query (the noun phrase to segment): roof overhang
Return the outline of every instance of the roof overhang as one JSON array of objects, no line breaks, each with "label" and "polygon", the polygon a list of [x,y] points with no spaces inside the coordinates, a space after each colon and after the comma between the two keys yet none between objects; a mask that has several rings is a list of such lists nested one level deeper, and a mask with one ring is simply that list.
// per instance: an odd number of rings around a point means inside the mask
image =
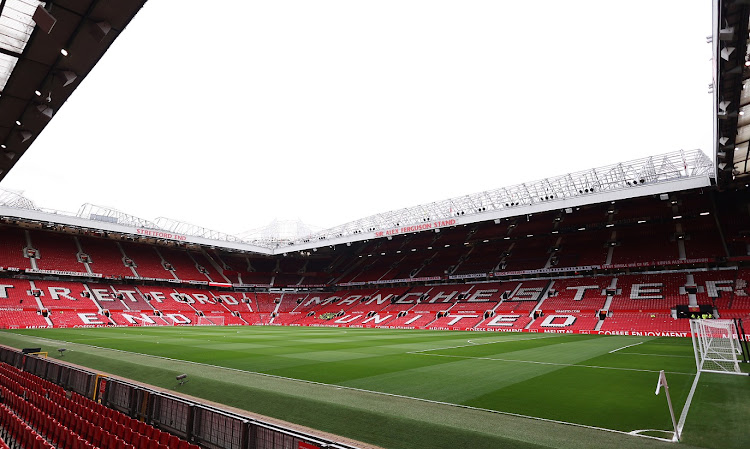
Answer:
[{"label": "roof overhang", "polygon": [[0,96],[0,181],[28,149],[82,81],[89,73],[147,0],[120,1],[104,0],[54,0],[43,2],[28,0],[0,0]]},{"label": "roof overhang", "polygon": [[76,228],[117,233],[148,241],[155,240],[193,244],[270,255],[283,254],[425,231],[440,232],[441,229],[587,205],[707,187],[713,184],[713,167],[708,157],[699,150],[675,152],[602,167],[478,193],[375,215],[316,233],[302,239],[286,242],[254,242],[244,241],[234,236],[179,222],[145,220],[110,209],[85,204],[76,215],[37,208],[32,202],[17,194],[7,193],[3,196],[5,205],[0,207],[0,217],[33,222],[57,224]]},{"label": "roof overhang", "polygon": [[717,183],[722,188],[747,184],[750,180],[750,155],[748,151],[750,142],[750,56],[748,52],[748,20],[750,13],[750,1],[713,0],[713,30],[711,38],[713,55],[713,82],[711,86],[713,90],[714,124],[714,161]]}]

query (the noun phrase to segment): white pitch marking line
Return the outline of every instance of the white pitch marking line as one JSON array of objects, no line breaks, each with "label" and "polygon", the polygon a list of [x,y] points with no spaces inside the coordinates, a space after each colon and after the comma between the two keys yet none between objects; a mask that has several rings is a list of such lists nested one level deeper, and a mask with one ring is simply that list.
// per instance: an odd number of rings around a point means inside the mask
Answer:
[{"label": "white pitch marking line", "polygon": [[700,375],[700,371],[698,371],[695,378],[690,391],[687,398],[679,419],[677,428],[679,434],[682,434],[683,429],[685,424],[688,413],[692,400],[694,394],[699,381]]},{"label": "white pitch marking line", "polygon": [[[417,355],[441,357],[484,360],[510,362],[536,364],[569,367],[578,367],[602,369],[643,372],[658,373],[661,371],[649,370],[645,369],[625,368],[612,367],[589,365],[572,364],[552,362],[546,362],[525,360],[482,357],[461,356],[455,355],[432,354],[418,353],[414,352],[413,354]],[[687,375],[693,376],[695,373],[671,372],[666,372],[670,374]]]},{"label": "white pitch marking line", "polygon": [[694,356],[677,355],[669,354],[658,354],[638,353],[634,353],[630,352],[628,353],[623,353],[626,355],[636,355],[649,356],[668,357],[685,358],[689,358],[694,359]]},{"label": "white pitch marking line", "polygon": [[546,338],[550,338],[553,336],[558,336],[563,334],[553,334],[549,336],[544,336],[528,338],[503,340],[495,341],[480,343],[473,343],[469,339],[470,345],[461,345],[448,347],[438,348],[434,348],[421,350],[411,351],[405,352],[408,354],[414,354],[421,353],[429,351],[435,351],[447,349],[453,349],[466,347],[476,345],[485,345],[497,343],[514,342],[519,341],[532,340]]},{"label": "white pitch marking line", "polygon": [[624,349],[642,344],[645,341],[641,341],[641,342],[629,345],[610,351],[608,352],[611,354],[621,350]]},{"label": "white pitch marking line", "polygon": [[[635,436],[648,436],[646,435],[642,435],[639,433],[646,432],[655,432],[666,433],[672,435],[675,433],[672,431],[668,431],[652,429],[644,429],[640,430],[635,430],[628,433]],[[673,439],[669,439],[652,436],[650,437],[665,442],[673,443],[674,441]]]}]

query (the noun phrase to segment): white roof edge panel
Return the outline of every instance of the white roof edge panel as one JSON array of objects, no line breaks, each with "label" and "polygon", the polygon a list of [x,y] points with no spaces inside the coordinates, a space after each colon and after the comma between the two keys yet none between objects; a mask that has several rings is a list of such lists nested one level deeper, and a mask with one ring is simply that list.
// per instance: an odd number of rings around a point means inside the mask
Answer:
[{"label": "white roof edge panel", "polygon": [[[172,220],[162,220],[159,225],[115,210],[86,204],[77,215],[39,209],[30,201],[17,194],[9,195],[4,204],[0,204],[0,216],[72,226],[88,229],[119,233],[269,255],[280,254],[403,234],[437,229],[565,208],[711,186],[714,169],[709,158],[699,150],[668,153],[540,180],[379,214],[325,230],[291,242],[257,242],[242,240],[234,236]],[[114,222],[87,218],[92,215],[116,218]]]},{"label": "white roof edge panel", "polygon": [[[272,254],[278,254],[308,250],[325,246],[337,245],[392,236],[432,230],[501,219],[575,207],[612,201],[618,201],[640,197],[707,187],[711,186],[711,178],[706,176],[677,180],[656,184],[646,185],[610,192],[593,193],[585,196],[557,201],[541,203],[509,209],[487,212],[444,220],[440,220],[419,225],[404,226],[384,231],[376,231],[358,234],[354,236],[341,237],[312,241],[308,243],[290,245],[277,248]],[[420,226],[425,226],[422,230],[410,229]]]},{"label": "white roof edge panel", "polygon": [[170,231],[128,226],[96,220],[92,220],[75,216],[39,210],[21,209],[4,206],[0,206],[0,216],[20,219],[45,223],[51,223],[87,229],[131,235],[141,237],[168,240],[205,246],[212,246],[232,250],[253,252],[263,254],[273,254],[269,249],[247,243],[221,241],[175,233]]}]

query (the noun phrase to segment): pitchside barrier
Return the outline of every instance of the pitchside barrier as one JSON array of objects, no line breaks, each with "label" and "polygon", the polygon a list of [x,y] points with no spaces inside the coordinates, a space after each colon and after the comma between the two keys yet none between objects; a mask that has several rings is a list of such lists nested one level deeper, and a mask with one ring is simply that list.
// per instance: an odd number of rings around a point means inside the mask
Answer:
[{"label": "pitchside barrier", "polygon": [[205,448],[213,449],[357,449],[356,447],[323,439],[281,426],[242,416],[231,412],[117,379],[109,378],[79,368],[66,365],[56,360],[26,354],[10,348],[0,347],[0,357],[1,361],[99,402],[106,406]]}]

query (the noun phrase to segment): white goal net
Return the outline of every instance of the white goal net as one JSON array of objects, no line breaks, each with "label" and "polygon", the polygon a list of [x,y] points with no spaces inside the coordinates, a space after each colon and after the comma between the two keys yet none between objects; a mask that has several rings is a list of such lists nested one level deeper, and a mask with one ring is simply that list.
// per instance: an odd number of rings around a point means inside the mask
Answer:
[{"label": "white goal net", "polygon": [[735,325],[732,320],[712,319],[705,320],[691,320],[690,324],[698,372],[705,372],[743,374],[739,367],[738,356],[743,355]]},{"label": "white goal net", "polygon": [[224,316],[199,316],[196,325],[211,325],[224,326]]}]

